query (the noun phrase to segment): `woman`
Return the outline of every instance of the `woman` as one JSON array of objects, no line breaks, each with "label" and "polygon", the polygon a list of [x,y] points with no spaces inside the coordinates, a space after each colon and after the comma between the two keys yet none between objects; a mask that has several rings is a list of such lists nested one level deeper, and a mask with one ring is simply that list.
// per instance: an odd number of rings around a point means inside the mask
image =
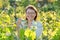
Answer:
[{"label": "woman", "polygon": [[[30,28],[31,30],[33,25],[34,26],[37,27],[36,32],[35,30],[37,38],[36,40],[38,40],[38,39],[40,35],[41,37],[43,29],[43,28],[41,23],[38,21],[36,21],[37,16],[37,12],[38,13],[36,8],[34,6],[30,5],[26,7],[26,20],[24,21],[23,22],[21,18],[20,17],[17,21],[17,23],[16,21],[18,32],[20,28],[26,29],[25,25],[26,26]],[[42,40],[42,38],[39,39],[40,40]]]}]

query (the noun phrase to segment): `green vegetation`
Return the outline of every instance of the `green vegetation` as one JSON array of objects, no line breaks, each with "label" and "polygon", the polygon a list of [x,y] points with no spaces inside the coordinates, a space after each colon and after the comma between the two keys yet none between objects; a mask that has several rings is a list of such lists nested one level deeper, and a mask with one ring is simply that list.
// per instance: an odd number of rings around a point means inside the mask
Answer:
[{"label": "green vegetation", "polygon": [[[30,4],[34,5],[37,9],[38,9],[39,13],[37,20],[39,20],[43,25],[44,30],[43,31],[43,37],[42,35],[43,40],[60,40],[60,1],[58,0],[52,2],[48,2],[48,4],[46,3],[41,2],[44,3],[40,5],[44,5],[39,7],[38,6],[38,2],[35,0],[29,0],[31,1],[27,0],[16,1],[14,0],[0,0],[0,40],[17,40],[16,35],[14,34],[16,34],[15,30],[16,28],[16,24],[15,23],[17,19],[17,18],[21,17],[23,19],[25,19],[25,7]],[[22,15],[23,15],[24,16],[22,16]]]}]

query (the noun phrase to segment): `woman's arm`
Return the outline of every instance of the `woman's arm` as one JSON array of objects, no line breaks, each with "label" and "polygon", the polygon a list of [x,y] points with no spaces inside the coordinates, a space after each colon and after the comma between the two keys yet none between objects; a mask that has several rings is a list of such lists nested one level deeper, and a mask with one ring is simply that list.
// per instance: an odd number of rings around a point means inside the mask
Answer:
[{"label": "woman's arm", "polygon": [[37,28],[36,33],[37,39],[42,40],[42,36],[43,28],[42,24],[39,22],[37,24]]},{"label": "woman's arm", "polygon": [[18,18],[17,22],[16,20],[16,27],[17,25],[16,30],[17,36],[19,39],[19,31],[21,22],[21,18]]},{"label": "woman's arm", "polygon": [[16,21],[17,29],[15,30],[18,30],[20,26],[19,26],[21,23],[21,18],[20,18]]}]

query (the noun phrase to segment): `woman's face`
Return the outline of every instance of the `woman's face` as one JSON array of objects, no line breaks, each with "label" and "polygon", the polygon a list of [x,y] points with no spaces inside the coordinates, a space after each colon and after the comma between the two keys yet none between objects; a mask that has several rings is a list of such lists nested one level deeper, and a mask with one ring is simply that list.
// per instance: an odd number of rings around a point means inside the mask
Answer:
[{"label": "woman's face", "polygon": [[29,20],[34,20],[34,19],[36,15],[35,11],[32,9],[27,9],[26,14],[26,18]]}]

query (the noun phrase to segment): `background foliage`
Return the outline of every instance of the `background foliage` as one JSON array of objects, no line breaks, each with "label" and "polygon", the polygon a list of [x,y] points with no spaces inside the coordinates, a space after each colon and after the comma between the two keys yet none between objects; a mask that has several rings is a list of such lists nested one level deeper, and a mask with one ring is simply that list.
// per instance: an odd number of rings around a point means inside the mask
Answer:
[{"label": "background foliage", "polygon": [[[45,0],[44,2],[44,0],[40,2],[41,1],[33,0],[0,0],[0,40],[14,40],[14,38],[17,40],[15,36],[16,36],[15,33],[16,35],[15,31],[16,27],[15,21],[16,23],[17,18],[22,17],[20,18],[25,19],[25,7],[30,4],[34,5],[37,9],[38,9],[39,13],[37,20],[38,21],[39,20],[43,25],[44,30],[43,31],[43,35],[42,33],[43,37],[42,35],[43,40],[59,40],[60,38],[60,1],[58,0]],[[39,4],[40,4],[40,5],[39,6]]]}]

